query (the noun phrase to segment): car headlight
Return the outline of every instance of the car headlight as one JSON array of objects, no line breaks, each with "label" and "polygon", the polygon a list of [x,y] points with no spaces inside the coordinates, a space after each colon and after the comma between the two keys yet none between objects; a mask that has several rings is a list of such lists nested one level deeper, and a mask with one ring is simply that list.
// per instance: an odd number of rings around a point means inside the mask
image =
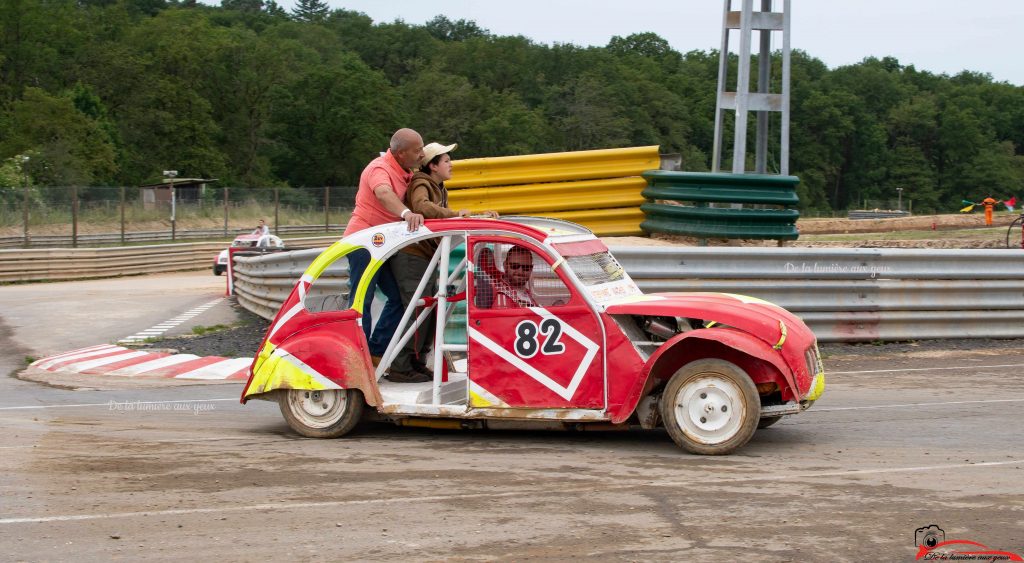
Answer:
[{"label": "car headlight", "polygon": [[808,374],[812,375],[812,380],[810,388],[805,400],[814,401],[818,399],[823,393],[825,386],[825,374],[816,343],[808,348],[805,354],[806,365]]}]

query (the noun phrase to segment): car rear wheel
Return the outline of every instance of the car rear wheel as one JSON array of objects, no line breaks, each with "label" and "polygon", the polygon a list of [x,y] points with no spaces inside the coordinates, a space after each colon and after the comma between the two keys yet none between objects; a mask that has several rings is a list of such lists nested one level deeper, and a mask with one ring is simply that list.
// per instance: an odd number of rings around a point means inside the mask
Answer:
[{"label": "car rear wheel", "polygon": [[362,394],[357,390],[305,390],[287,389],[278,396],[279,407],[289,426],[295,431],[303,436],[315,438],[336,438],[344,435],[351,431],[361,418],[364,405]]},{"label": "car rear wheel", "polygon": [[767,428],[773,425],[783,418],[780,416],[769,416],[767,417],[761,417],[757,425],[757,429],[762,429]]},{"label": "car rear wheel", "polygon": [[760,402],[756,387],[747,374],[736,365],[722,359],[701,359],[685,365],[674,374],[667,385],[661,399],[661,414],[667,431],[678,446],[691,453],[706,455],[723,455],[731,453],[748,442],[755,432],[760,418]]}]

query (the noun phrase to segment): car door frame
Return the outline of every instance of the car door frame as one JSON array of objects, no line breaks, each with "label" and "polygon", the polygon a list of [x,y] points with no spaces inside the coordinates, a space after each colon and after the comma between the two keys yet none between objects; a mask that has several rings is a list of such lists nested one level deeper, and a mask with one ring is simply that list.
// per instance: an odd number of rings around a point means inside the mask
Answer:
[{"label": "car door frame", "polygon": [[[541,409],[606,411],[608,400],[606,358],[606,336],[601,316],[574,277],[564,267],[565,261],[544,244],[518,237],[491,233],[471,234],[467,239],[467,253],[475,259],[477,244],[512,244],[526,248],[542,258],[569,292],[570,300],[566,304],[554,306],[498,309],[476,307],[476,285],[477,265],[471,262],[467,276],[467,319],[468,369],[471,388],[470,408],[507,409],[514,411],[525,409]],[[590,360],[590,365],[574,387],[571,379],[568,386],[554,382],[524,371],[526,375],[562,399],[565,404],[547,404],[518,401],[508,402],[509,394],[503,398],[478,384],[485,378],[474,376],[474,343],[487,348],[493,354],[498,355],[493,338],[486,344],[477,338],[479,321],[486,319],[502,319],[522,314],[526,309],[542,319],[557,318],[562,324],[562,334],[574,339],[586,349],[586,342],[592,342],[597,348]],[[588,317],[595,339],[584,335],[570,322],[562,318],[566,314]],[[597,389],[598,397],[589,401],[580,401],[575,395],[583,388],[583,380],[596,371],[597,382],[587,381],[588,387]],[[522,369],[514,363],[514,353],[504,348],[506,362]],[[568,399],[563,393],[572,392]]]}]

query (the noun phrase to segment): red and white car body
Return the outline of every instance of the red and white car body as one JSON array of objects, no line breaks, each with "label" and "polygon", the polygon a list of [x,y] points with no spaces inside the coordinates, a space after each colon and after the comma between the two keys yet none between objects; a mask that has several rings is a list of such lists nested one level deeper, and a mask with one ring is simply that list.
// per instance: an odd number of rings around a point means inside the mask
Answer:
[{"label": "red and white car body", "polygon": [[[335,437],[351,431],[366,407],[401,425],[520,427],[665,427],[678,445],[694,453],[725,454],[743,445],[761,428],[808,408],[824,391],[824,373],[813,334],[799,318],[777,306],[756,298],[720,293],[643,293],[598,238],[581,226],[553,219],[523,218],[432,220],[413,233],[400,222],[360,231],[330,246],[309,266],[277,314],[254,361],[241,399],[276,399],[291,428],[306,436]],[[383,360],[375,367],[360,323],[369,277],[405,246],[431,238],[439,246]],[[422,383],[396,383],[383,378],[398,348],[415,334],[428,314],[437,318],[431,362],[433,381]],[[529,250],[533,266],[526,291],[534,303],[496,308],[495,288],[512,273],[503,266],[513,247]],[[368,252],[371,261],[357,288],[351,308],[336,277],[321,274],[352,252]],[[436,295],[421,295],[430,275],[438,280]]]}]

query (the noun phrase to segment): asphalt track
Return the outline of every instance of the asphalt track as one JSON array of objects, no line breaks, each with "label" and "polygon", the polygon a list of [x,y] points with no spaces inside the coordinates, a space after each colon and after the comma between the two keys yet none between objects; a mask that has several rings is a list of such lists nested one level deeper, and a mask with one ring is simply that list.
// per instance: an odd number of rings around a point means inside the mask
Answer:
[{"label": "asphalt track", "polygon": [[[365,424],[349,437],[327,441],[302,439],[288,430],[274,404],[260,402],[238,405],[239,383],[190,385],[122,379],[40,383],[8,377],[0,379],[0,551],[13,560],[183,559],[263,560],[284,557],[297,560],[693,560],[698,559],[780,561],[913,560],[916,529],[935,523],[949,540],[968,539],[996,549],[1024,554],[1024,353],[1015,342],[974,350],[851,348],[824,358],[830,385],[813,409],[762,431],[740,453],[726,457],[695,457],[679,451],[663,432],[536,432],[448,431]],[[26,357],[39,357],[128,337],[216,298],[222,281],[206,272],[97,281],[0,287],[0,368],[5,374],[23,368]],[[174,332],[231,321],[232,310],[223,303],[174,328]]]}]

